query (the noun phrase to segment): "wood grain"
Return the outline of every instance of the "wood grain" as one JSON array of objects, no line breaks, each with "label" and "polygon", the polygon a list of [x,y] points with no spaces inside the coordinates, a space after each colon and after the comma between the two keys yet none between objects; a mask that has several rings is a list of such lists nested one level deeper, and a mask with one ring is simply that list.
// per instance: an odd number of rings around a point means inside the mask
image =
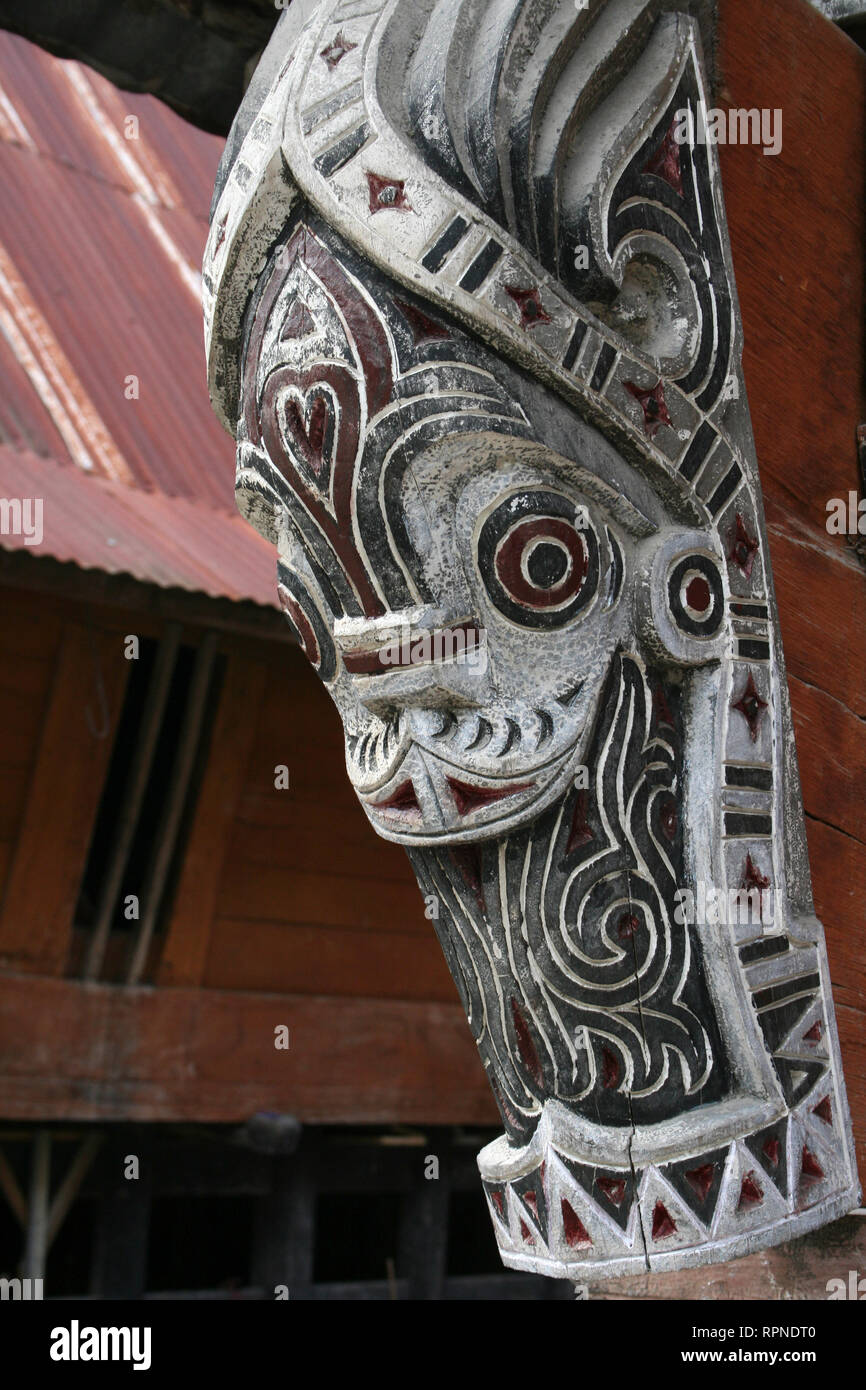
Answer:
[{"label": "wood grain", "polygon": [[[69,623],[64,630],[51,693],[0,912],[0,968],[56,974],[65,967],[80,879],[110,755],[128,669],[118,637]],[[99,736],[104,719],[105,733]]]}]

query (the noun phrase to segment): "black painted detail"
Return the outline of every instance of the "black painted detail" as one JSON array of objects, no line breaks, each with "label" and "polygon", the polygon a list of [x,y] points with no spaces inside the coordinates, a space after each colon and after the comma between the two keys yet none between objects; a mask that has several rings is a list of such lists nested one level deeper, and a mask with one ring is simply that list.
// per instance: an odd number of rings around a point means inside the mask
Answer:
[{"label": "black painted detail", "polygon": [[752,660],[769,660],[770,652],[769,642],[757,639],[748,639],[740,638],[737,645],[737,655],[742,658]]},{"label": "black painted detail", "polygon": [[599,353],[590,383],[590,389],[597,392],[601,391],[606,383],[616,359],[617,351],[613,345],[604,342]]},{"label": "black painted detail", "polygon": [[567,371],[571,371],[575,364],[581,347],[586,335],[588,326],[585,322],[581,321],[576,325],[564,357],[562,363],[563,368]]},{"label": "black painted detail", "polygon": [[438,272],[450,255],[466,234],[469,229],[469,223],[463,218],[458,215],[450,224],[425,255],[421,262],[425,269],[433,273]]},{"label": "black painted detail", "polygon": [[315,163],[317,170],[327,179],[341,169],[360,152],[370,137],[370,127],[365,121],[320,156]]},{"label": "black painted detail", "polygon": [[697,431],[679,466],[680,473],[692,482],[719,436],[714,427],[709,422],[704,421]]},{"label": "black painted detail", "polygon": [[777,936],[763,939],[745,946],[740,949],[740,960],[744,967],[759,961],[775,958],[782,955],[791,948],[786,937]]},{"label": "black painted detail", "polygon": [[725,782],[727,786],[765,791],[772,791],[773,781],[773,775],[770,769],[745,765],[741,766],[730,764],[725,764]]},{"label": "black painted detail", "polygon": [[484,282],[504,253],[504,247],[494,239],[490,239],[471,264],[460,281],[460,287],[470,293],[474,293]]},{"label": "black painted detail", "polygon": [[730,836],[751,835],[764,837],[772,835],[772,816],[740,812],[727,812],[725,816],[725,833]]},{"label": "black painted detail", "polygon": [[742,479],[742,470],[738,464],[734,463],[718,486],[707,504],[708,509],[714,517],[718,516],[730,499]]}]

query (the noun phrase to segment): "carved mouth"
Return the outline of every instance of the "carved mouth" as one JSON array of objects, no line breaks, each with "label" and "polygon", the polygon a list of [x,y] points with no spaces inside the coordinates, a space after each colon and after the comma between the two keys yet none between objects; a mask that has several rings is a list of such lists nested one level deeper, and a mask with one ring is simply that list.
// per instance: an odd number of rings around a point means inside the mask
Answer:
[{"label": "carved mouth", "polygon": [[[493,804],[534,789],[536,782],[525,782],[494,786],[475,785],[449,776],[445,778],[458,818],[463,819]],[[371,810],[408,824],[419,822],[423,816],[423,811],[418,799],[412,778],[404,782],[384,800],[366,803]]]},{"label": "carved mouth", "polygon": [[351,648],[343,653],[342,658],[347,673],[357,676],[378,676],[413,667],[475,657],[483,647],[483,631],[475,621],[467,620],[459,623],[437,628],[427,632],[415,631],[411,637],[407,635],[373,649],[362,647]]}]

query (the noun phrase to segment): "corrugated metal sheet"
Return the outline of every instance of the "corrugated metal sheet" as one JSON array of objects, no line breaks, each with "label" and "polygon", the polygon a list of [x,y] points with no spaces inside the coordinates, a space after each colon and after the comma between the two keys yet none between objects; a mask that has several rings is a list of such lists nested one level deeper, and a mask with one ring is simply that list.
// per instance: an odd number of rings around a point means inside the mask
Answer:
[{"label": "corrugated metal sheet", "polygon": [[[79,63],[55,59],[17,36],[0,32],[0,441],[4,496],[42,496],[46,507],[46,550],[57,558],[207,593],[274,603],[273,562],[264,543],[235,515],[233,499],[234,443],[218,428],[207,398],[201,327],[199,264],[206,236],[210,193],[223,142],[189,126],[155,99],[123,93]],[[0,535],[0,545],[17,548],[21,538]],[[137,380],[138,398],[127,389],[131,377]]]},{"label": "corrugated metal sheet", "polygon": [[[76,467],[0,445],[0,497],[41,501],[41,538],[38,545],[29,545],[23,533],[2,536],[3,547],[74,562],[82,568],[127,575],[165,587],[179,587],[218,598],[249,599],[268,607],[276,604],[274,550],[240,517],[182,498],[173,498],[86,474]],[[24,511],[29,521],[34,512]]]}]

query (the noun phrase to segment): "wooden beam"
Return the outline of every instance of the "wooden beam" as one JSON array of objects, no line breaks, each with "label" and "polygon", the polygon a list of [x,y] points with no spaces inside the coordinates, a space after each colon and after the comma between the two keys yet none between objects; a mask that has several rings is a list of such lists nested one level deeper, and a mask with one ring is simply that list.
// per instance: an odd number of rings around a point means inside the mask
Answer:
[{"label": "wooden beam", "polygon": [[177,751],[172,769],[168,793],[143,894],[143,912],[136,935],[126,976],[127,985],[134,986],[142,979],[178,838],[200,740],[218,642],[217,633],[207,632],[198,648]]},{"label": "wooden beam", "polygon": [[50,1248],[65,1219],[72,1204],[78,1195],[84,1180],[103,1139],[102,1134],[90,1134],[82,1141],[63,1179],[52,1200],[48,1214],[47,1231],[47,1247]]},{"label": "wooden beam", "polygon": [[148,689],[135,756],[129,774],[128,784],[123,790],[123,804],[114,833],[114,841],[99,901],[94,929],[89,944],[83,974],[84,979],[93,980],[99,978],[103,963],[114,913],[136,827],[144,800],[179,648],[182,629],[179,624],[171,623],[167,627],[158,648],[157,658]]},{"label": "wooden beam", "polygon": [[173,619],[250,638],[258,638],[286,645],[296,645],[289,628],[275,602],[273,610],[248,600],[238,601],[216,598],[182,589],[146,584],[131,577],[81,569],[73,563],[63,563],[46,556],[37,556],[18,550],[0,552],[0,584],[9,588],[47,596],[103,605],[110,609],[146,613],[162,622]]},{"label": "wooden beam", "polygon": [[50,1190],[51,1158],[51,1138],[49,1130],[40,1130],[33,1141],[30,1190],[29,1195],[24,1259],[22,1265],[22,1276],[31,1280],[44,1280],[48,1245],[48,1221]]},{"label": "wooden beam", "polygon": [[[304,1123],[349,1124],[494,1124],[499,1118],[460,1005],[186,989],[136,989],[77,981],[0,974],[0,1054],[6,1058],[0,1080],[0,1116],[10,1120],[243,1122],[261,1109],[293,1114]],[[275,1049],[275,1028],[284,1024],[290,1029],[290,1049]]]},{"label": "wooden beam", "polygon": [[22,1228],[26,1226],[27,1212],[27,1204],[15,1174],[4,1152],[0,1149],[0,1187],[12,1211]]},{"label": "wooden beam", "polygon": [[247,778],[249,758],[268,672],[263,665],[230,655],[213,729],[208,763],[197,804],[156,982],[177,987],[200,984],[204,976],[212,927],[216,915],[223,863],[233,828],[238,802]]}]

